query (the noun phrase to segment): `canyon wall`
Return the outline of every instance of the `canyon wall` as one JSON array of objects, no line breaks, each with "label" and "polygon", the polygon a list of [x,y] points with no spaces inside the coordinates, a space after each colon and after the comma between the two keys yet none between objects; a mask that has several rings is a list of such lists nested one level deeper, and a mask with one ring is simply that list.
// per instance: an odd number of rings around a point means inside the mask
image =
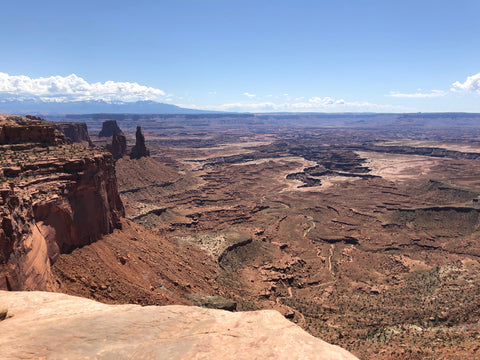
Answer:
[{"label": "canyon wall", "polygon": [[92,145],[92,142],[88,133],[87,127],[86,123],[78,123],[63,122],[59,123],[55,123],[56,129],[64,133],[67,139],[67,143],[77,143],[85,145]]},{"label": "canyon wall", "polygon": [[62,142],[61,137],[56,131],[54,124],[42,120],[36,117],[32,117],[28,118],[19,116],[5,115],[0,114],[0,144],[9,144],[27,142],[35,142],[50,145],[55,145]]},{"label": "canyon wall", "polygon": [[[0,237],[0,289],[17,290],[55,290],[57,287],[50,268],[60,253],[70,253],[73,249],[92,243],[120,226],[120,219],[124,214],[124,209],[117,190],[114,162],[112,155],[102,149],[70,145],[44,146],[53,143],[47,138],[38,140],[37,146],[19,149],[3,144],[1,150],[0,214],[1,218]],[[18,131],[19,137],[9,137],[9,143],[17,142],[23,140],[25,129]],[[20,129],[24,119],[13,127]],[[8,134],[10,126],[6,125]]]}]

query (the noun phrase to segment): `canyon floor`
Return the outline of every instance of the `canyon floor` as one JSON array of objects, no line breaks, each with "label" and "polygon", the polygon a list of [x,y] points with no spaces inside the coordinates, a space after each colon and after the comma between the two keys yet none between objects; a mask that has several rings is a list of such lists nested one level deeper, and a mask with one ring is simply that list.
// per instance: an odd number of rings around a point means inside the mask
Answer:
[{"label": "canyon floor", "polygon": [[116,170],[120,193],[127,215],[121,228],[97,243],[60,255],[53,268],[57,277],[62,280],[62,291],[113,303],[125,302],[144,304],[190,303],[195,296],[218,295],[236,302],[238,310],[276,309],[313,335],[347,349],[362,359],[474,359],[480,357],[480,245],[479,240],[480,140],[474,131],[441,131],[398,128],[378,130],[315,128],[228,129],[172,128],[152,125],[145,133],[151,157],[134,160],[125,157],[117,161]]}]

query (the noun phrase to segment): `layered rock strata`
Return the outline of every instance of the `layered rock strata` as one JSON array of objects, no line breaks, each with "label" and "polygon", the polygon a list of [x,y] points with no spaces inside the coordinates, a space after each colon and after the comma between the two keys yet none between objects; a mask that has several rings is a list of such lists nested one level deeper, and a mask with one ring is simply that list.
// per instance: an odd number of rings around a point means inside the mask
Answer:
[{"label": "layered rock strata", "polygon": [[100,149],[74,145],[46,146],[48,138],[21,150],[10,145],[0,145],[1,160],[0,179],[0,289],[17,290],[55,290],[57,286],[53,278],[50,267],[61,253],[68,253],[74,249],[91,243],[120,226],[120,219],[124,214],[124,209],[117,190],[114,162],[111,154]]},{"label": "layered rock strata", "polygon": [[[22,167],[18,177],[10,178],[0,191],[2,226],[0,230],[0,288],[21,290],[44,289],[54,289],[50,268],[60,253],[66,253],[97,240],[103,235],[109,233],[120,224],[119,220],[124,213],[123,206],[117,191],[113,160],[110,154],[104,153],[68,161],[59,161],[55,163],[42,163],[38,165]],[[37,175],[22,181],[18,181],[21,174],[34,170]]]},{"label": "layered rock strata", "polygon": [[6,115],[0,114],[0,144],[10,144],[34,142],[49,145],[57,145],[64,142],[63,135],[56,131],[55,124],[53,123],[47,122],[37,117],[25,117],[10,115]]}]

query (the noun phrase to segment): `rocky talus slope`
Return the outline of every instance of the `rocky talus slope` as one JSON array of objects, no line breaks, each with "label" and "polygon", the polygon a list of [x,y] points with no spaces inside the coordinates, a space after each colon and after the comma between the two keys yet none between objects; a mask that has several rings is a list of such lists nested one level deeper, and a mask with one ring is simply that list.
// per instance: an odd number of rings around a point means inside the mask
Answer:
[{"label": "rocky talus slope", "polygon": [[331,345],[308,334],[299,327],[285,319],[278,312],[269,310],[241,313],[178,305],[168,306],[108,305],[81,298],[61,294],[40,292],[0,292],[0,308],[2,315],[0,319],[0,344],[3,359],[61,358],[66,359],[212,359],[312,359],[338,360],[357,359],[353,355],[337,346]]}]

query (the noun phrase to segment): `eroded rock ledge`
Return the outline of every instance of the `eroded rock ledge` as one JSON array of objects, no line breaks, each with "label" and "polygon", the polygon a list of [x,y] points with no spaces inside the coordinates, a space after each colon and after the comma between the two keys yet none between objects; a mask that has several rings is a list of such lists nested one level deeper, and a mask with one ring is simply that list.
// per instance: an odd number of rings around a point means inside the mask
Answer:
[{"label": "eroded rock ledge", "polygon": [[91,300],[56,293],[34,292],[10,292],[0,291],[0,306],[7,314],[0,323],[0,345],[3,359],[63,358],[128,359],[300,359],[338,360],[357,358],[342,348],[327,343],[310,335],[275,311],[271,310],[233,313],[226,311],[176,305],[172,306],[105,305]]},{"label": "eroded rock ledge", "polygon": [[[60,254],[91,243],[120,226],[120,219],[124,214],[124,208],[118,193],[113,159],[111,154],[99,148],[92,148],[88,146],[59,144],[49,138],[56,135],[54,125],[43,124],[41,120],[15,117],[3,122],[3,129],[16,129],[15,136],[10,136],[7,144],[0,142],[0,289],[17,290],[57,290],[57,285],[51,273],[51,266]],[[26,139],[21,135],[33,126],[47,130],[43,136]]]}]

